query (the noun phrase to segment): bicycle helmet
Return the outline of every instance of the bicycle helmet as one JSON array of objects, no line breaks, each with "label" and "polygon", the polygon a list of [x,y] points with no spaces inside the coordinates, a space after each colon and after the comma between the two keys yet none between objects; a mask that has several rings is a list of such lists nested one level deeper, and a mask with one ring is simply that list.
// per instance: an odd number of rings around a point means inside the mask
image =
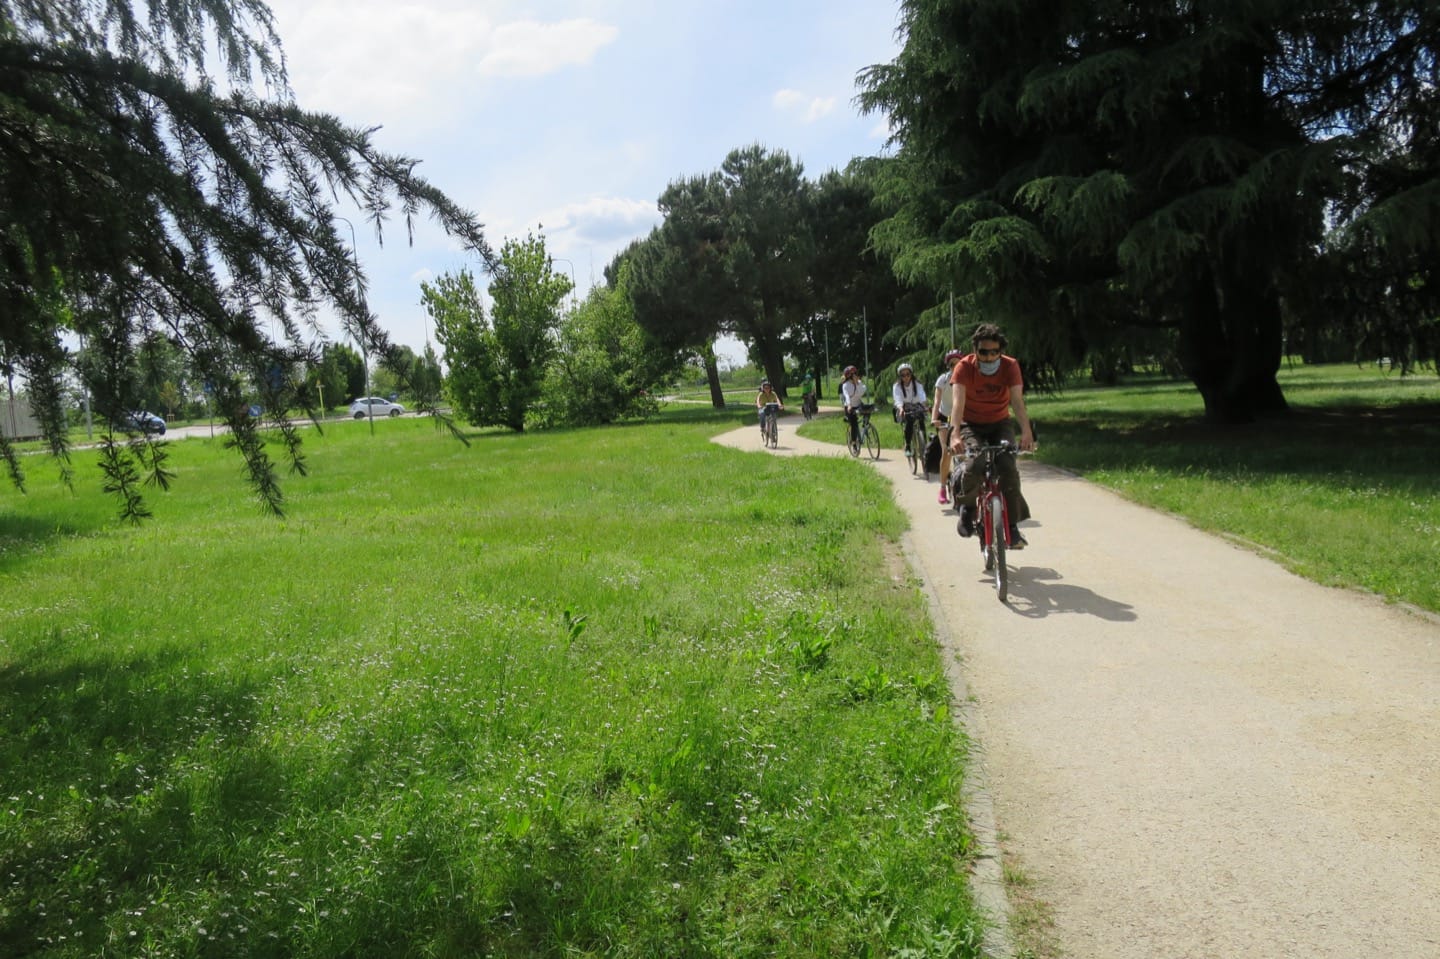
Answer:
[{"label": "bicycle helmet", "polygon": [[763,390],[763,388],[771,386],[770,380],[766,379],[761,382],[760,386]]},{"label": "bicycle helmet", "polygon": [[897,368],[897,377],[901,374],[907,372],[911,373],[912,377],[914,375],[912,366],[908,363],[902,363]]},{"label": "bicycle helmet", "polygon": [[858,369],[853,364],[845,368],[842,375],[847,377],[853,375],[858,375]]},{"label": "bicycle helmet", "polygon": [[954,349],[945,354],[944,361],[947,365],[954,361],[961,359],[965,354],[962,350]]}]

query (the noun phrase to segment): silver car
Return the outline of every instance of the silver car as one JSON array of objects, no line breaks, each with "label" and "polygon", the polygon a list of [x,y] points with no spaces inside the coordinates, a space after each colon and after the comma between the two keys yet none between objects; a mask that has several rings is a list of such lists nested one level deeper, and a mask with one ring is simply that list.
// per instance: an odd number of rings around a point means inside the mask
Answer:
[{"label": "silver car", "polygon": [[386,416],[393,417],[401,415],[406,411],[404,406],[380,397],[361,397],[352,402],[349,407],[349,414],[356,419],[362,419],[373,415],[377,417]]},{"label": "silver car", "polygon": [[122,420],[122,428],[149,435],[164,435],[167,429],[167,425],[164,419],[147,411],[135,411],[125,415]]}]

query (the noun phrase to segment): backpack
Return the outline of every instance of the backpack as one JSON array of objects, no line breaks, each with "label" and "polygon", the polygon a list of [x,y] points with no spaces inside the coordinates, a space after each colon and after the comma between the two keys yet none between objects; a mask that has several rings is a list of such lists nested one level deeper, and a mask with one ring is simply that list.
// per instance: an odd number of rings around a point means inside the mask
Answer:
[{"label": "backpack", "polygon": [[942,448],[938,434],[931,435],[924,454],[926,472],[938,473],[942,456]]}]

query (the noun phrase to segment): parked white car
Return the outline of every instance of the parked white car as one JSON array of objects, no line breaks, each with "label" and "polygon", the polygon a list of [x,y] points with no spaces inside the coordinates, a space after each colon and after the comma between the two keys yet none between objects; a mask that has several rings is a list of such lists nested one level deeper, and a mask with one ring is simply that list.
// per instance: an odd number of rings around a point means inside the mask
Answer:
[{"label": "parked white car", "polygon": [[350,403],[349,410],[350,415],[357,419],[367,418],[372,415],[376,417],[388,416],[393,417],[401,415],[406,411],[404,406],[380,397],[361,397]]}]

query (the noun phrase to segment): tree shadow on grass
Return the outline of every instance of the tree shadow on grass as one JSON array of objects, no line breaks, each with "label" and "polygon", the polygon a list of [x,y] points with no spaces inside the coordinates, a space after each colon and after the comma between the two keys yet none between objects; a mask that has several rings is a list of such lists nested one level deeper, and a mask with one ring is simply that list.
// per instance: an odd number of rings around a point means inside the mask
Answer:
[{"label": "tree shadow on grass", "polygon": [[[0,659],[0,928],[0,956],[91,955],[113,946],[116,955],[145,954],[264,957],[327,955],[509,954],[518,941],[551,951],[560,909],[582,909],[566,896],[584,895],[588,879],[629,882],[618,858],[596,860],[589,840],[563,856],[541,828],[532,842],[477,843],[474,832],[494,830],[503,810],[473,807],[431,782],[430,800],[400,782],[416,749],[417,717],[409,712],[347,715],[343,723],[326,718],[352,703],[322,703],[311,720],[277,708],[274,697],[291,673],[237,677],[195,666],[183,644],[154,655],[91,654],[79,647],[97,640],[56,635],[29,659]],[[477,848],[513,848],[499,863],[472,863]],[[579,929],[568,938],[595,943],[605,930]],[[555,872],[531,868],[542,860]],[[456,756],[475,755],[461,744]]]},{"label": "tree shadow on grass", "polygon": [[1347,405],[1298,408],[1288,414],[1250,424],[1219,426],[1194,417],[1135,412],[1106,412],[1046,421],[1046,437],[1052,449],[1041,448],[1044,461],[1083,473],[1097,470],[1146,468],[1177,472],[1209,471],[1239,475],[1299,475],[1320,484],[1344,488],[1373,478],[1382,485],[1409,485],[1421,492],[1440,492],[1440,474],[1432,467],[1440,450],[1440,404],[1424,403],[1390,407]]},{"label": "tree shadow on grass", "polygon": [[[106,924],[147,902],[157,888],[175,882],[178,874],[195,872],[189,882],[200,883],[218,865],[194,849],[204,835],[238,836],[268,827],[280,768],[265,755],[244,748],[256,723],[253,689],[189,672],[179,651],[154,656],[80,655],[57,634],[55,659],[69,662],[53,667],[10,659],[0,668],[0,768],[4,768],[8,822],[0,849],[0,874],[7,878],[0,896],[0,955],[25,955],[50,942],[106,942]],[[229,755],[229,763],[213,764],[217,755]]]},{"label": "tree shadow on grass", "polygon": [[72,537],[89,535],[102,528],[99,524],[86,526],[69,519],[62,521],[40,516],[20,516],[0,512],[0,571],[11,571],[19,567],[30,557],[44,551],[55,542]]}]

